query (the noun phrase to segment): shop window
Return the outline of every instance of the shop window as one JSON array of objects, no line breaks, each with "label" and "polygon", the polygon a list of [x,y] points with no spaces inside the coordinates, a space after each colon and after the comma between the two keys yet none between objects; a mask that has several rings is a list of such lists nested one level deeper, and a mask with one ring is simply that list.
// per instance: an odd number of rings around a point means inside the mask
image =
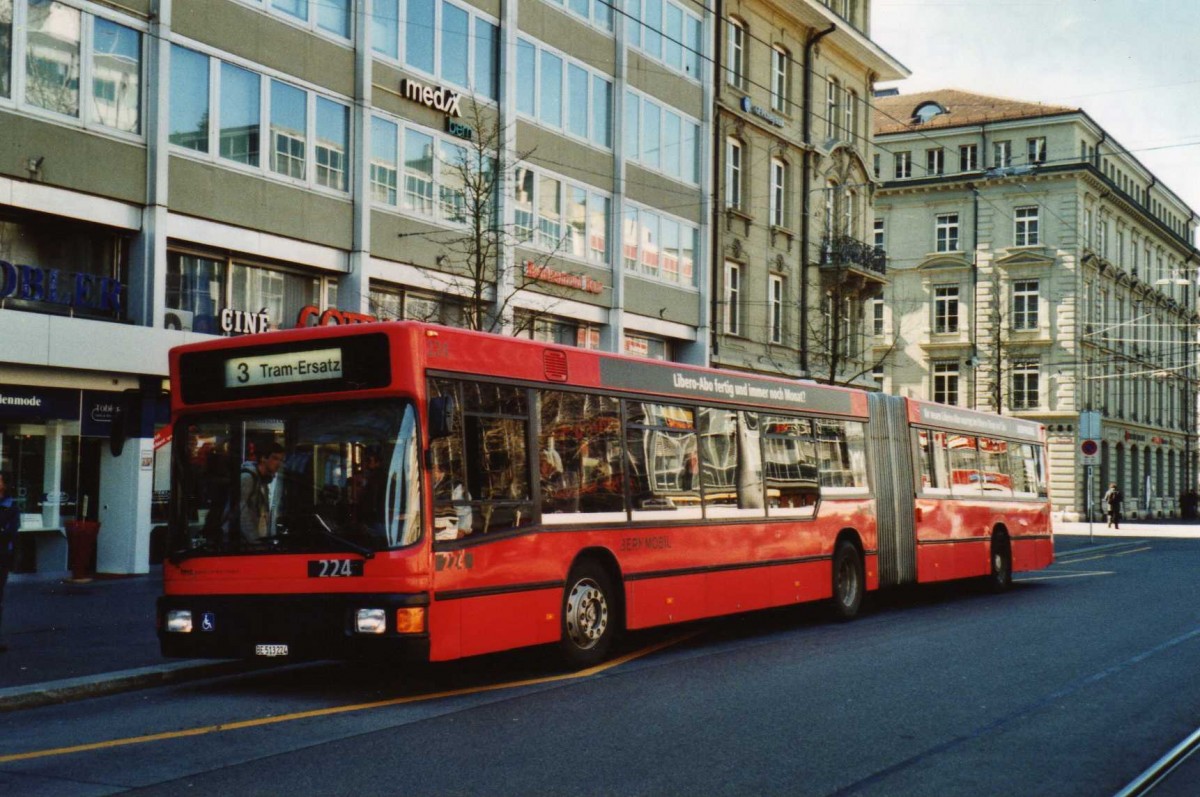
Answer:
[{"label": "shop window", "polygon": [[292,327],[304,307],[319,304],[319,280],[312,277],[258,267],[234,263],[231,270],[231,308],[257,314],[265,312],[269,330]]},{"label": "shop window", "polygon": [[126,317],[127,246],[124,238],[103,228],[53,217],[14,214],[0,217],[0,307],[43,313],[64,314],[97,318],[122,319]]},{"label": "shop window", "polygon": [[167,266],[166,327],[211,334],[220,334],[219,314],[224,304],[224,290],[226,265],[224,261],[173,252],[169,253]]}]

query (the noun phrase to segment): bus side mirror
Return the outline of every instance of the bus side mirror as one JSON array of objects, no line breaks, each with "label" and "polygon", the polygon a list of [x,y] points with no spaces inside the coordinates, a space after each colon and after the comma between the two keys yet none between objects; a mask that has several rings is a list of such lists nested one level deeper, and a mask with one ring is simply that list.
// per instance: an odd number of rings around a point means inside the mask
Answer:
[{"label": "bus side mirror", "polygon": [[454,421],[457,412],[456,402],[453,396],[440,396],[429,399],[429,440],[435,440],[447,437],[453,433]]}]

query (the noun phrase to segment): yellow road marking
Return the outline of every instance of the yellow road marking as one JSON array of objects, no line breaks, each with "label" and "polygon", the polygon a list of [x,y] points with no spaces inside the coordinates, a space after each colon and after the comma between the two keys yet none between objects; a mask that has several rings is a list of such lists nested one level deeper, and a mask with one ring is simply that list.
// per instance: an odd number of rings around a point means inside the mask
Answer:
[{"label": "yellow road marking", "polygon": [[587,678],[695,637],[699,631],[669,639],[585,670],[557,675],[455,690],[305,711],[271,717],[266,717],[187,729],[83,744],[66,747],[0,756],[0,764],[153,742],[191,737],[283,723],[298,720],[463,696]]}]

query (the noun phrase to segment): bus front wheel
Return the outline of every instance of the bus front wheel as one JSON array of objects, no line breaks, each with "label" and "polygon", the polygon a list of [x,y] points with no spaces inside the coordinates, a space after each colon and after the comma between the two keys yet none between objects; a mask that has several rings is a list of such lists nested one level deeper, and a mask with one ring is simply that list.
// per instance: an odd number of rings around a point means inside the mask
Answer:
[{"label": "bus front wheel", "polygon": [[591,666],[603,661],[612,645],[617,631],[618,618],[613,581],[608,571],[594,561],[584,561],[571,570],[563,597],[561,650],[568,664],[575,668]]},{"label": "bus front wheel", "polygon": [[865,586],[865,580],[863,563],[856,546],[848,540],[840,540],[836,546],[833,559],[833,613],[835,619],[845,621],[855,618],[859,612],[863,601]]}]

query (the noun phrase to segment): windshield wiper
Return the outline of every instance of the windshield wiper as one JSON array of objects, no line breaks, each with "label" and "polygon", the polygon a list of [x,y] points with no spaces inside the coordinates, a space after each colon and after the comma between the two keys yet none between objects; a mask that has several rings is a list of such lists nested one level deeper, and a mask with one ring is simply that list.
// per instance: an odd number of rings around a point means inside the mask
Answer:
[{"label": "windshield wiper", "polygon": [[313,515],[320,525],[317,529],[321,534],[327,538],[340,544],[354,552],[358,553],[368,559],[374,558],[375,553],[371,550],[339,535],[333,531],[327,523],[318,512],[314,512]]}]

